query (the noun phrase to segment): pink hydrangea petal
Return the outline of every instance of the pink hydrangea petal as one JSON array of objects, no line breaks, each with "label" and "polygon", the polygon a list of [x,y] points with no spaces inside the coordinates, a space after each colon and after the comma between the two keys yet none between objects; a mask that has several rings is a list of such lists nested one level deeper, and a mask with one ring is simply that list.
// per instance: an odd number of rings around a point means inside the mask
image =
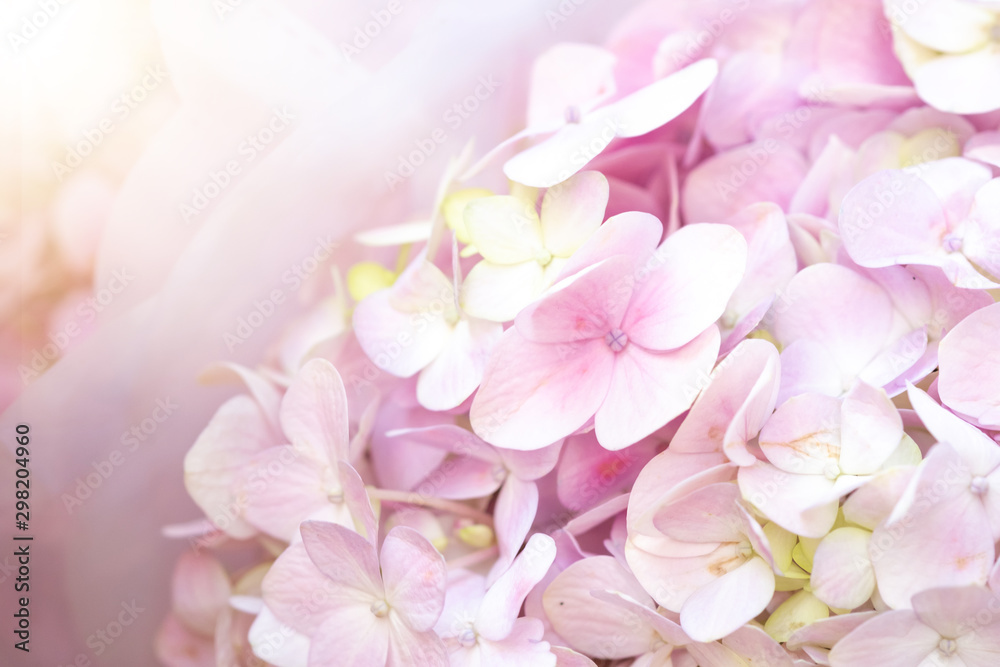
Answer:
[{"label": "pink hydrangea petal", "polygon": [[[253,621],[247,632],[247,641],[252,648],[255,656],[260,655],[265,656],[269,663],[279,667],[300,667],[308,664],[308,657],[311,644],[310,637],[279,620],[268,606],[264,606]],[[220,658],[225,658],[226,649],[223,649],[216,654],[216,666]],[[280,643],[275,641],[276,637],[281,637]]]},{"label": "pink hydrangea petal", "polygon": [[528,111],[528,127],[533,128],[547,128],[559,123],[565,123],[565,113],[568,106],[586,107],[601,97],[613,92],[615,88],[613,70],[616,57],[606,49],[588,44],[567,42],[555,44],[536,58],[532,71]]},{"label": "pink hydrangea petal", "polygon": [[380,596],[384,589],[376,555],[371,544],[355,532],[340,525],[314,521],[304,521],[300,527],[304,547],[309,557],[322,574],[332,581],[337,587],[351,588],[368,595]]},{"label": "pink hydrangea petal", "polygon": [[417,385],[417,395],[419,403],[428,409],[441,411],[455,408],[466,400],[480,384],[489,355],[504,331],[501,324],[475,319],[463,319],[456,324],[446,347],[421,373]]},{"label": "pink hydrangea petal", "polygon": [[646,134],[672,120],[689,108],[711,85],[718,74],[718,63],[713,59],[702,59],[681,70],[659,80],[598,111],[593,115],[611,120],[619,137],[634,137]]},{"label": "pink hydrangea petal", "polygon": [[378,539],[378,521],[375,516],[371,501],[365,488],[364,483],[357,471],[348,462],[340,461],[338,465],[339,474],[344,496],[344,502],[355,522],[359,524],[361,533],[374,548]]},{"label": "pink hydrangea petal", "polygon": [[995,653],[1000,653],[1000,640],[996,633],[1000,620],[996,610],[1000,610],[1000,597],[981,585],[960,587],[936,588],[923,591],[914,595],[912,601],[913,611],[921,622],[943,636],[957,639],[972,632],[990,639]]},{"label": "pink hydrangea petal", "polygon": [[300,369],[281,402],[280,415],[282,429],[294,447],[308,451],[319,460],[337,461],[348,458],[349,428],[346,391],[340,375],[332,363],[324,359],[313,359]]},{"label": "pink hydrangea petal", "polygon": [[[493,641],[480,636],[477,645],[482,663],[471,662],[470,666],[478,664],[486,665],[491,664],[501,665],[507,663],[521,665],[525,667],[556,667],[561,664],[551,650],[551,646],[548,641],[543,641],[545,627],[540,619],[528,617],[517,618],[508,636],[503,641]],[[451,654],[452,665],[456,665],[455,654]]]},{"label": "pink hydrangea petal", "polygon": [[486,591],[486,579],[481,575],[456,568],[450,574],[443,609],[434,629],[437,634],[447,641],[458,636],[469,627],[469,623],[474,619],[480,607]]},{"label": "pink hydrangea petal", "polygon": [[747,624],[721,640],[721,645],[741,658],[751,665],[758,663],[776,667],[790,667],[794,664],[790,655],[773,639],[761,627]]},{"label": "pink hydrangea petal", "polygon": [[659,611],[641,603],[635,599],[621,592],[605,590],[592,590],[591,595],[596,599],[614,604],[634,613],[637,618],[649,624],[663,641],[677,647],[689,644],[690,640],[681,628],[679,624],[667,617]]},{"label": "pink hydrangea petal", "polygon": [[669,538],[683,542],[717,543],[738,542],[743,539],[742,526],[737,514],[736,505],[740,497],[739,489],[731,483],[715,483],[697,490],[663,507],[655,516],[654,523]]},{"label": "pink hydrangea petal", "polygon": [[389,433],[390,436],[401,438],[402,448],[418,445],[437,448],[459,456],[475,458],[490,463],[500,463],[502,459],[499,453],[492,447],[483,441],[473,433],[457,425],[450,423],[446,423],[423,427],[398,429]]},{"label": "pink hydrangea petal", "polygon": [[[725,220],[751,204],[763,201],[773,202],[784,208],[788,206],[807,172],[807,164],[801,154],[789,145],[770,140],[754,142],[716,155],[702,162],[690,172],[684,184],[681,196],[681,203],[684,220],[688,222],[713,222]],[[750,173],[749,177],[740,171],[744,164]]]},{"label": "pink hydrangea petal", "polygon": [[773,410],[776,403],[780,370],[779,356],[775,347],[767,341],[754,339],[741,342],[731,353],[730,357],[718,366],[709,385],[700,395],[673,437],[670,447],[674,452],[699,452],[724,451],[730,459],[741,465],[752,465],[757,459],[746,450],[746,443],[756,435]]},{"label": "pink hydrangea petal", "polygon": [[688,598],[680,612],[681,627],[694,641],[707,642],[722,638],[738,629],[763,611],[773,595],[775,582],[771,567],[762,559],[755,557],[696,591]]},{"label": "pink hydrangea petal", "polygon": [[566,181],[549,189],[542,200],[541,209],[542,231],[545,247],[556,257],[568,257],[581,246],[593,232],[597,230],[603,221],[609,195],[608,179],[601,173],[596,171],[587,171],[576,174]]},{"label": "pink hydrangea petal", "polygon": [[511,633],[525,598],[534,586],[545,576],[556,557],[556,546],[552,538],[541,533],[535,533],[528,541],[524,549],[514,560],[510,567],[500,575],[486,593],[476,619],[476,629],[481,636],[491,640],[498,641],[505,639]]},{"label": "pink hydrangea petal", "polygon": [[814,595],[829,606],[844,609],[854,609],[861,606],[868,601],[874,591],[875,579],[868,555],[868,547],[871,535],[867,530],[850,527],[844,527],[833,531],[821,541],[815,552],[810,581]]},{"label": "pink hydrangea petal", "polygon": [[884,391],[859,382],[846,395],[842,404],[841,413],[839,468],[844,474],[861,475],[873,473],[887,460],[898,447],[903,435],[902,421],[897,410]]},{"label": "pink hydrangea petal", "polygon": [[[891,300],[880,286],[843,266],[826,263],[806,267],[791,280],[786,291],[791,301],[790,307],[776,309],[773,332],[783,346],[799,340],[810,340],[825,346],[844,376],[853,378],[871,361],[886,343],[893,317]],[[845,327],[844,322],[851,322],[851,326]]]},{"label": "pink hydrangea petal", "polygon": [[258,403],[263,413],[273,427],[277,428],[279,425],[277,420],[281,400],[281,396],[272,383],[259,373],[239,364],[228,362],[220,362],[211,366],[199,375],[198,381],[211,384],[220,383],[224,381],[231,380],[234,376],[246,386],[252,396]]},{"label": "pink hydrangea petal", "polygon": [[922,624],[914,613],[908,610],[885,612],[867,621],[851,632],[834,646],[829,656],[831,667],[881,667],[885,665],[921,665],[922,661],[936,651],[940,638],[937,632]]},{"label": "pink hydrangea petal", "polygon": [[687,343],[717,320],[722,314],[734,290],[743,277],[746,264],[747,248],[743,236],[726,224],[695,224],[685,226],[667,238],[657,251],[655,264],[647,274],[636,275],[636,285],[621,327],[633,341],[650,350],[670,350]]},{"label": "pink hydrangea petal", "polygon": [[212,635],[219,614],[227,607],[231,589],[229,578],[222,564],[209,554],[187,552],[182,555],[177,563],[172,579],[173,612],[178,621],[193,632]]},{"label": "pink hydrangea petal", "polygon": [[425,665],[429,667],[448,667],[449,663],[447,651],[441,639],[432,632],[418,632],[414,631],[394,614],[389,614],[391,625],[388,660],[384,663],[386,667],[409,667],[413,665]]},{"label": "pink hydrangea petal", "polygon": [[607,556],[596,556],[576,562],[565,569],[547,587],[543,597],[545,611],[555,631],[575,649],[592,656],[609,659],[633,657],[646,652],[656,634],[646,620],[617,605],[596,601],[589,592],[593,590],[605,590],[621,592],[651,608],[654,603],[628,572],[614,558]]},{"label": "pink hydrangea petal", "polygon": [[787,400],[800,394],[813,393],[837,396],[844,390],[843,381],[836,357],[830,353],[825,345],[808,339],[800,339],[785,345],[781,353],[781,377],[779,385],[778,405],[782,404]]},{"label": "pink hydrangea petal", "polygon": [[169,614],[164,620],[157,633],[155,640],[156,658],[167,667],[213,667],[217,664],[215,658],[216,651],[212,638],[193,632],[179,620],[175,614]]},{"label": "pink hydrangea petal", "polygon": [[335,478],[332,466],[316,460],[291,445],[269,448],[252,459],[247,466],[247,481],[242,488],[246,496],[244,514],[247,521],[258,529],[279,539],[290,541],[298,529],[299,523],[314,513],[330,505],[328,496],[331,491],[339,489],[339,483],[333,485]]},{"label": "pink hydrangea petal", "polygon": [[903,494],[916,469],[912,467],[897,466],[881,472],[871,477],[866,484],[853,492],[844,502],[842,506],[846,520],[869,530],[873,530],[877,525],[890,516],[897,502]]},{"label": "pink hydrangea petal", "polygon": [[596,664],[586,656],[571,649],[564,647],[554,646],[550,649],[556,660],[555,667],[596,667]]},{"label": "pink hydrangea petal", "polygon": [[546,475],[552,471],[559,459],[562,448],[562,442],[558,442],[534,451],[504,450],[498,450],[501,459],[511,474],[525,481],[533,481]]},{"label": "pink hydrangea petal", "polygon": [[388,619],[376,617],[365,609],[340,608],[333,610],[319,627],[311,639],[308,667],[318,667],[331,664],[349,664],[361,667],[384,667],[388,656],[390,641],[390,624]]},{"label": "pink hydrangea petal", "polygon": [[490,572],[489,583],[494,582],[510,566],[521,547],[535,519],[539,500],[538,486],[533,482],[523,481],[510,475],[502,486],[494,510],[494,527],[500,553],[498,558]]},{"label": "pink hydrangea petal", "polygon": [[838,615],[833,615],[826,619],[821,619],[795,631],[785,645],[791,650],[797,650],[803,646],[811,645],[829,649],[833,647],[838,641],[866,621],[879,613],[874,611],[867,611]]},{"label": "pink hydrangea petal", "polygon": [[604,150],[615,139],[615,127],[611,120],[585,122],[564,125],[548,138],[509,159],[503,166],[504,174],[512,181],[532,187],[551,187],[566,180],[584,167],[589,160],[581,164],[580,155],[593,157]]},{"label": "pink hydrangea petal", "polygon": [[1000,465],[1000,449],[993,440],[980,430],[969,424],[940,406],[923,391],[911,385],[908,390],[908,397],[921,421],[938,442],[947,442],[962,458],[973,476],[986,476]]},{"label": "pink hydrangea petal", "polygon": [[947,225],[943,208],[933,189],[921,179],[900,170],[890,170],[874,174],[857,185],[847,194],[841,207],[839,224],[841,237],[851,258],[861,266],[876,267],[921,260],[924,256],[937,253],[940,247],[940,235]]},{"label": "pink hydrangea petal", "polygon": [[963,320],[942,339],[939,349],[940,370],[939,385],[942,402],[949,407],[976,420],[981,425],[994,428],[1000,425],[1000,354],[995,343],[996,331],[1000,330],[1000,304],[994,304],[981,309],[969,315]]},{"label": "pink hydrangea petal", "polygon": [[627,514],[629,540],[643,549],[659,553],[657,546],[662,536],[654,524],[654,517],[660,507],[673,500],[681,498],[694,490],[710,484],[734,479],[736,467],[728,462],[723,454],[716,453],[700,454],[678,453],[669,448],[653,458],[640,472],[629,496],[629,510]]},{"label": "pink hydrangea petal", "polygon": [[447,459],[443,465],[429,474],[426,479],[415,487],[416,492],[425,492],[432,491],[434,496],[446,499],[462,499],[485,498],[497,491],[506,478],[506,472],[500,464],[467,457]]},{"label": "pink hydrangea petal", "polygon": [[[353,324],[357,338],[366,355],[381,369],[398,377],[410,377],[431,363],[446,346],[451,328],[443,316],[435,315],[433,310],[428,308],[422,317],[415,318],[412,313],[401,311],[392,305],[391,288],[372,294],[358,304],[354,311]],[[440,294],[435,296],[440,299],[446,298],[444,287]],[[409,345],[403,345],[401,341],[410,341]],[[434,303],[433,298],[428,303]]]},{"label": "pink hydrangea petal", "polygon": [[184,461],[185,486],[192,498],[210,519],[216,520],[220,517],[228,517],[224,528],[226,533],[237,538],[246,538],[254,534],[255,529],[242,518],[241,513],[233,517],[231,507],[240,507],[236,500],[239,489],[249,472],[247,467],[253,457],[275,444],[271,430],[258,404],[248,396],[242,395],[230,399],[219,408],[186,455]]},{"label": "pink hydrangea petal", "polygon": [[[713,326],[680,348],[664,352],[651,351],[630,342],[614,358],[614,366],[609,390],[595,416],[595,430],[598,441],[607,449],[616,450],[629,446],[652,433],[689,408],[694,398],[693,388],[710,370],[717,356],[720,342],[719,330]],[[658,406],[656,411],[645,409],[648,401]]]},{"label": "pink hydrangea petal", "polygon": [[[360,549],[359,541],[369,553],[361,558],[368,560],[367,566],[361,566],[351,560],[347,553],[340,557],[346,561],[343,576],[338,580],[331,580],[320,571],[310,557],[302,543],[293,544],[281,554],[268,571],[261,584],[263,598],[267,607],[277,619],[306,636],[312,636],[328,615],[336,609],[358,607],[367,610],[375,598],[382,593],[381,582],[371,579],[373,567],[376,575],[378,571],[370,545],[358,536],[354,543]],[[302,600],[314,600],[304,611]],[[361,577],[355,579],[353,575],[358,570],[362,571]]]},{"label": "pink hydrangea petal", "polygon": [[761,202],[747,207],[725,221],[743,235],[748,245],[746,274],[734,292],[727,307],[727,311],[742,313],[747,313],[763,300],[773,295],[776,289],[784,286],[797,270],[795,251],[791,243],[787,222],[781,209],[773,203]]},{"label": "pink hydrangea petal", "polygon": [[676,555],[662,555],[639,548],[631,540],[626,543],[625,554],[629,566],[636,578],[655,600],[659,604],[672,611],[679,611],[687,599],[696,591],[712,582],[722,574],[733,569],[736,564],[734,557],[734,545],[730,544],[719,546],[715,543],[691,544],[702,553],[691,553],[694,549],[679,550],[687,545],[662,538],[660,546],[663,552],[675,551]]},{"label": "pink hydrangea petal", "polygon": [[380,554],[381,569],[385,587],[386,602],[414,632],[423,632],[433,627],[442,612],[446,585],[446,566],[442,556],[423,535],[409,527],[399,526],[390,531],[383,542]]},{"label": "pink hydrangea petal", "polygon": [[633,258],[633,266],[655,265],[656,259],[654,252],[659,244],[663,233],[663,227],[659,219],[648,213],[631,211],[618,214],[605,221],[580,249],[568,260],[559,277],[563,279],[599,262],[618,255],[624,255]]},{"label": "pink hydrangea petal", "polygon": [[556,489],[559,500],[564,506],[573,511],[587,509],[617,493],[628,491],[643,467],[656,454],[656,443],[651,439],[643,440],[626,449],[612,452],[600,446],[593,431],[568,438],[558,465]]},{"label": "pink hydrangea petal", "polygon": [[524,340],[513,328],[504,333],[487,366],[483,382],[472,404],[470,418],[476,434],[491,444],[511,449],[530,450],[546,446],[572,433],[585,424],[596,411],[607,394],[615,357],[603,340],[547,345]]},{"label": "pink hydrangea petal", "polygon": [[[928,343],[927,330],[926,326],[921,326],[898,338],[873,359],[857,376],[860,380],[874,387],[889,387],[899,384],[899,378],[904,377],[920,369],[917,365],[927,354]],[[917,374],[918,379],[924,375]]]},{"label": "pink hydrangea petal", "polygon": [[889,519],[875,529],[872,538],[871,556],[881,597],[892,608],[909,608],[911,597],[922,590],[935,587],[985,584],[995,557],[994,545],[982,502],[969,491],[970,475],[960,456],[948,445],[938,444],[928,454]]},{"label": "pink hydrangea petal", "polygon": [[624,256],[614,256],[582,271],[556,285],[545,297],[521,311],[515,319],[515,325],[519,333],[527,340],[540,343],[554,343],[575,342],[593,339],[601,339],[612,330],[620,327],[632,292],[628,278],[632,268],[629,258]]},{"label": "pink hydrangea petal", "polygon": [[817,394],[803,394],[788,400],[779,407],[763,427],[760,434],[760,446],[768,461],[785,472],[806,475],[822,475],[829,464],[837,462],[840,454],[840,436],[841,402],[834,398]]},{"label": "pink hydrangea petal", "polygon": [[756,508],[777,524],[789,531],[808,537],[823,537],[834,524],[839,504],[834,482],[819,474],[796,474],[786,472],[766,463],[760,462],[754,465],[740,468],[738,479],[743,496]]}]

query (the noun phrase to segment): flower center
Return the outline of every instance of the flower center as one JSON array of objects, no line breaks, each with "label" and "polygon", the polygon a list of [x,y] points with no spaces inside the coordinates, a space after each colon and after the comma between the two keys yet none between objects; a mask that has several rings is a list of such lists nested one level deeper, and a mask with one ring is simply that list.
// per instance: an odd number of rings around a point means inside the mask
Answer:
[{"label": "flower center", "polygon": [[578,124],[582,118],[582,114],[578,106],[574,105],[566,106],[564,113],[565,121],[570,124]]},{"label": "flower center", "polygon": [[458,641],[461,646],[468,648],[476,644],[477,640],[477,636],[474,630],[470,628],[468,628],[461,633],[458,637]]},{"label": "flower center", "polygon": [[388,614],[389,608],[387,604],[384,600],[377,600],[371,604],[370,609],[371,613],[375,616],[380,618],[384,617]]},{"label": "flower center", "polygon": [[961,251],[962,247],[962,239],[953,234],[947,234],[942,241],[942,246],[948,253]]},{"label": "flower center", "polygon": [[606,334],[604,338],[606,344],[610,347],[613,352],[619,352],[624,349],[628,342],[627,335],[622,330],[615,328]]},{"label": "flower center", "polygon": [[989,491],[989,480],[981,476],[977,476],[972,479],[970,486],[972,492],[977,495],[983,495]]},{"label": "flower center", "polygon": [[551,252],[543,248],[536,253],[535,258],[536,261],[543,266],[547,266],[551,262],[552,258]]},{"label": "flower center", "polygon": [[953,656],[957,651],[957,642],[953,639],[942,638],[938,645],[938,649],[944,656]]}]

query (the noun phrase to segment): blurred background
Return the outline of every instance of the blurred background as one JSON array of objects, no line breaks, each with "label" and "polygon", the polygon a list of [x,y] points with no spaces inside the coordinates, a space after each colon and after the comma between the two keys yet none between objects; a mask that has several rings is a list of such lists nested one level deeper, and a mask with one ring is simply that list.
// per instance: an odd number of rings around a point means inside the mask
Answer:
[{"label": "blurred background", "polygon": [[[171,566],[186,542],[162,537],[163,526],[199,518],[183,489],[182,458],[219,403],[237,388],[201,386],[198,374],[218,359],[255,365],[284,326],[304,312],[329,281],[329,267],[350,264],[350,245],[340,243],[358,229],[396,223],[429,213],[444,166],[474,137],[480,152],[522,129],[531,59],[556,41],[602,42],[614,20],[636,3],[607,0],[337,0],[4,0],[0,8],[0,434],[0,663],[16,665],[152,665],[154,635],[168,608]],[[31,514],[30,654],[14,650],[12,614],[15,607],[15,425],[30,426]],[[485,80],[496,84],[474,112],[451,114]],[[415,149],[425,156],[412,170],[403,166]],[[321,272],[307,259],[333,253]],[[445,140],[427,141],[439,129]]]}]

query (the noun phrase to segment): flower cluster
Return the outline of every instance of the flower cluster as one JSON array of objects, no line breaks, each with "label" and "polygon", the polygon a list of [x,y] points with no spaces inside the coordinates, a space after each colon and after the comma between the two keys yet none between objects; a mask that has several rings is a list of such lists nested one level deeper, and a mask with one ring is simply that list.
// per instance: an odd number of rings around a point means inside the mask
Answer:
[{"label": "flower cluster", "polygon": [[1000,104],[996,47],[1000,9],[973,1],[662,2],[627,14],[603,46],[561,43],[540,55],[530,74],[526,128],[473,162],[470,149],[454,158],[423,220],[367,230],[356,241],[368,258],[335,274],[340,288],[288,329],[257,369],[222,363],[204,377],[239,381],[246,390],[221,406],[185,458],[185,485],[206,518],[168,530],[193,545],[174,573],[174,609],[160,631],[159,655],[167,665],[578,666],[1000,665],[1000,304]]}]

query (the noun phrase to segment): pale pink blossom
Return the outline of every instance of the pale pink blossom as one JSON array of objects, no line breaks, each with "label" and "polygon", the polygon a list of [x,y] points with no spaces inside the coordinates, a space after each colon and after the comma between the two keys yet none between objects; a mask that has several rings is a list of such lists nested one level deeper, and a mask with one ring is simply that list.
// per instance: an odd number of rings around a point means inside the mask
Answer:
[{"label": "pale pink blossom", "polygon": [[872,667],[889,664],[905,667],[936,664],[961,665],[993,665],[1000,657],[1000,599],[984,587],[967,586],[929,589],[913,596],[911,609],[887,611],[871,618],[845,636],[829,652],[830,667]]},{"label": "pale pink blossom", "polygon": [[[536,449],[573,433],[593,420],[598,440],[608,449],[619,449],[640,440],[688,408],[693,400],[686,386],[713,364],[720,342],[715,323],[744,271],[746,244],[734,229],[723,225],[694,225],[685,227],[656,247],[662,233],[659,221],[647,214],[633,213],[612,217],[580,250],[565,272],[570,275],[539,301],[521,312],[495,348],[470,414],[474,430],[489,443],[509,448]],[[655,412],[640,410],[633,396],[648,395],[662,407]],[[692,279],[698,290],[682,288]]]},{"label": "pale pink blossom", "polygon": [[361,347],[378,368],[398,377],[410,377],[418,373],[417,396],[422,406],[434,410],[454,409],[468,398],[480,383],[488,359],[502,332],[501,324],[467,316],[460,308],[456,276],[450,279],[437,267],[420,255],[399,277],[394,284],[367,297],[355,309],[353,323]]}]

